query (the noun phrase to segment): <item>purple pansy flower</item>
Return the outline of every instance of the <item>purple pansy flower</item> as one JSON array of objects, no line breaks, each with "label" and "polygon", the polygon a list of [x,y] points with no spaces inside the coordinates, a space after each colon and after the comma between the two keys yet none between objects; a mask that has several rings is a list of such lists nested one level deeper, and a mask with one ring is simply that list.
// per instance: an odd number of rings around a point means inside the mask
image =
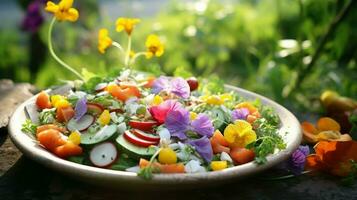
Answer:
[{"label": "purple pansy flower", "polygon": [[192,121],[191,125],[194,132],[198,133],[199,135],[204,136],[210,137],[213,135],[214,129],[212,122],[208,116],[209,115],[203,114],[202,113],[198,115],[196,119]]},{"label": "purple pansy flower", "polygon": [[213,156],[213,152],[211,144],[209,139],[205,136],[202,137],[202,138],[194,140],[189,141],[188,143],[193,146],[198,153],[206,162],[210,162],[212,160]]},{"label": "purple pansy flower", "polygon": [[232,113],[232,119],[233,121],[240,120],[245,120],[249,114],[249,110],[246,108],[242,108],[238,109],[235,109]]},{"label": "purple pansy flower", "polygon": [[169,77],[164,76],[160,76],[159,78],[155,80],[153,84],[152,91],[155,95],[156,94],[162,91],[166,91],[167,92],[172,93],[182,98],[188,98],[190,95],[190,88],[188,84],[184,79],[179,77],[177,78],[170,79]]},{"label": "purple pansy flower", "polygon": [[186,109],[180,108],[179,108],[175,110],[172,110],[168,113],[165,121],[165,125],[166,127],[169,131],[172,137],[173,136],[177,137],[181,140],[183,140],[187,138],[187,137],[185,134],[185,133],[188,129],[190,121],[189,113]]},{"label": "purple pansy flower", "polygon": [[87,100],[85,96],[83,97],[77,101],[75,108],[75,114],[74,119],[78,121],[79,120],[84,116],[87,111]]},{"label": "purple pansy flower", "polygon": [[21,26],[23,30],[28,31],[33,33],[36,32],[41,25],[43,23],[44,19],[41,13],[41,5],[43,2],[44,1],[37,0],[35,1],[34,1],[28,5],[26,14],[22,22]]},{"label": "purple pansy flower", "polygon": [[302,173],[304,169],[307,155],[310,153],[309,147],[306,145],[300,145],[298,149],[294,151],[288,160],[281,164],[280,168],[284,169],[288,171],[289,171],[295,175],[298,175]]}]

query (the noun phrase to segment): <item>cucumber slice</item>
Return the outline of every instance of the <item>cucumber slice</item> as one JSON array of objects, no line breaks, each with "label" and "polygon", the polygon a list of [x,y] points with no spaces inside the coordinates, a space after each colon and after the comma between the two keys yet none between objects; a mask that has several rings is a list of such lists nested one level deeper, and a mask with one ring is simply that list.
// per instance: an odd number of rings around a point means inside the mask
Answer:
[{"label": "cucumber slice", "polygon": [[125,139],[123,134],[119,136],[118,136],[116,140],[117,145],[118,143],[118,148],[125,152],[132,157],[136,159],[144,158],[148,158],[152,156],[155,152],[155,150],[151,148],[148,148],[136,146]]},{"label": "cucumber slice", "polygon": [[115,125],[107,125],[105,126],[97,132],[95,133],[85,133],[81,134],[81,144],[87,144],[85,145],[95,144],[99,143],[115,136],[117,132],[117,126]]}]

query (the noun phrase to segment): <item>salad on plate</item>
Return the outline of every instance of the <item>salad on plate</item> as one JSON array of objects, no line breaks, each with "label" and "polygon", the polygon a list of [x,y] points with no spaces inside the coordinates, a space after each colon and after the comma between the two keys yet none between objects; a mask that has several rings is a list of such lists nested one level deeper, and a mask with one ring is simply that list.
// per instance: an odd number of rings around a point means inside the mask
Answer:
[{"label": "salad on plate", "polygon": [[254,101],[248,101],[241,97],[235,92],[223,92],[224,85],[217,81],[198,80],[193,77],[186,79],[181,77],[153,76],[127,69],[122,71],[118,77],[112,77],[94,78],[80,85],[65,86],[60,89],[49,91],[43,91],[37,95],[34,103],[27,105],[25,109],[29,118],[23,125],[23,132],[27,133],[37,141],[43,148],[59,157],[76,163],[115,170],[134,172],[146,179],[150,179],[153,173],[200,173],[221,170],[250,162],[264,164],[268,155],[285,148],[285,144],[279,132],[280,120],[276,113],[269,107],[262,105],[258,99]]}]

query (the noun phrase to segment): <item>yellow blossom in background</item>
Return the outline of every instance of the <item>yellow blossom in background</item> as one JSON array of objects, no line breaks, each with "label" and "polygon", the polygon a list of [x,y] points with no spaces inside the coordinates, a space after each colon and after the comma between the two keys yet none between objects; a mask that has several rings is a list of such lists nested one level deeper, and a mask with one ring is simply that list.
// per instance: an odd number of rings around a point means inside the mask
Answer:
[{"label": "yellow blossom in background", "polygon": [[230,124],[225,128],[224,133],[224,137],[231,146],[238,147],[243,147],[243,149],[247,145],[255,141],[257,137],[255,132],[252,128],[251,124],[243,120],[236,120],[234,124]]},{"label": "yellow blossom in background", "polygon": [[140,19],[134,18],[118,18],[116,22],[116,30],[117,32],[121,32],[121,31],[125,30],[128,35],[131,35],[132,31],[133,30],[135,25],[140,22]]},{"label": "yellow blossom in background", "polygon": [[164,52],[164,48],[163,43],[162,43],[157,35],[152,34],[148,36],[145,44],[147,48],[146,57],[149,58],[153,57],[154,56],[160,57]]},{"label": "yellow blossom in background", "polygon": [[130,58],[133,58],[134,57],[136,53],[132,50],[131,50],[129,54]]},{"label": "yellow blossom in background", "polygon": [[73,8],[72,9],[73,0],[62,0],[57,4],[56,4],[51,1],[49,1],[47,2],[45,10],[54,14],[57,20],[61,21],[65,21],[67,20],[73,22],[77,20],[79,16],[79,13],[77,9]]},{"label": "yellow blossom in background", "polygon": [[108,30],[103,28],[104,29],[100,29],[98,35],[98,49],[100,53],[104,54],[106,49],[112,45],[112,40],[109,36]]}]

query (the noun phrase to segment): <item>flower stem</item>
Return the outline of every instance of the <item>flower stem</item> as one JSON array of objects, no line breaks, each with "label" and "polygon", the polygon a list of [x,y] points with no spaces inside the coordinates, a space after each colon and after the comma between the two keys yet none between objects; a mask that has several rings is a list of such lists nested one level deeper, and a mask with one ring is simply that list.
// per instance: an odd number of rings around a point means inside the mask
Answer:
[{"label": "flower stem", "polygon": [[128,38],[128,44],[125,60],[125,67],[128,68],[129,68],[130,53],[131,51],[131,35],[129,35]]},{"label": "flower stem", "polygon": [[139,56],[146,55],[146,52],[138,52],[140,53],[136,53],[133,57],[132,59],[131,57],[130,64],[136,63],[135,62],[136,60]]},{"label": "flower stem", "polygon": [[53,27],[56,21],[56,18],[54,17],[51,22],[49,27],[48,34],[48,47],[51,54],[54,59],[60,64],[68,70],[70,71],[82,80],[84,81],[85,80],[83,76],[74,69],[59,58],[56,54],[53,49],[52,42],[52,33]]},{"label": "flower stem", "polygon": [[114,42],[113,40],[112,45],[116,47],[123,53],[124,53],[124,50],[122,46],[117,42]]}]

